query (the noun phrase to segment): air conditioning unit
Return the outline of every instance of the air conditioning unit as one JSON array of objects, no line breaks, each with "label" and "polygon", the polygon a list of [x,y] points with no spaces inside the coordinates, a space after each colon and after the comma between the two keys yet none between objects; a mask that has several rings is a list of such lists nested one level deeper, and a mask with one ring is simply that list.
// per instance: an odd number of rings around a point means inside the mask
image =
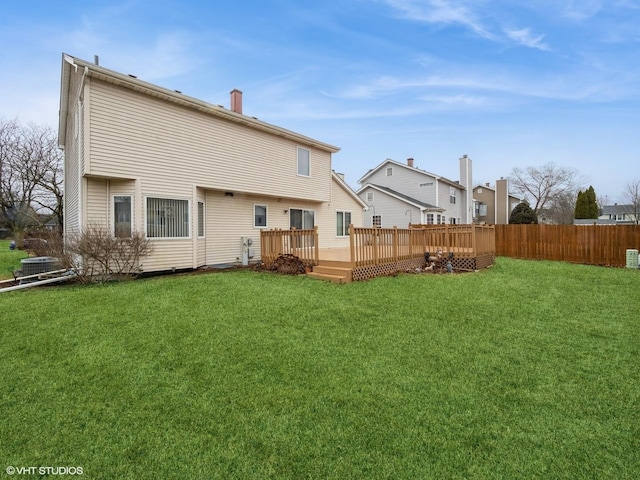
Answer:
[{"label": "air conditioning unit", "polygon": [[21,259],[22,272],[22,276],[26,276],[35,275],[52,271],[59,269],[59,262],[57,258],[53,257],[32,257],[32,258]]},{"label": "air conditioning unit", "polygon": [[636,249],[627,249],[626,252],[626,267],[629,268],[633,268],[638,269],[639,267],[639,251]]}]

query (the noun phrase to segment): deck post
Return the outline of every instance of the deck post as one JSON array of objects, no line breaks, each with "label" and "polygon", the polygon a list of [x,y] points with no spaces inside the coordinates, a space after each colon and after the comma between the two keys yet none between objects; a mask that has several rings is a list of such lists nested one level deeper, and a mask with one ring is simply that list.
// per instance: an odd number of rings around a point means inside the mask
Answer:
[{"label": "deck post", "polygon": [[318,265],[319,263],[319,244],[318,225],[314,226],[314,235],[315,255],[313,265]]},{"label": "deck post", "polygon": [[399,248],[398,241],[398,231],[397,226],[394,226],[393,229],[392,251],[392,255],[394,259],[394,261],[398,262],[398,246]]},{"label": "deck post", "polygon": [[349,228],[350,254],[350,261],[352,265],[354,265],[356,261],[355,254],[355,229],[353,224],[349,224]]}]

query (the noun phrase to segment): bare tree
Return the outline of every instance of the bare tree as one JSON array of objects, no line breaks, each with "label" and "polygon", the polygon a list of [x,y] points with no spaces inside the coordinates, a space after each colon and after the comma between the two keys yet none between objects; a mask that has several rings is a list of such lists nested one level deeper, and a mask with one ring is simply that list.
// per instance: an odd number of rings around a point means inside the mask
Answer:
[{"label": "bare tree", "polygon": [[550,206],[556,201],[564,203],[563,195],[574,195],[578,187],[578,174],[576,170],[565,167],[559,167],[549,163],[541,167],[514,168],[511,173],[510,180],[510,185],[516,193],[520,194],[529,201],[535,213]]},{"label": "bare tree", "polygon": [[634,216],[633,217],[635,224],[640,224],[640,179],[634,179],[627,184],[624,191],[624,197],[628,204],[628,209],[631,211],[624,212]]},{"label": "bare tree", "polygon": [[564,225],[570,225],[574,223],[574,218],[576,199],[576,193],[572,192],[565,192],[557,195],[550,201],[547,207],[542,210],[544,218],[550,223]]},{"label": "bare tree", "polygon": [[30,124],[25,127],[15,120],[8,121],[0,120],[0,219],[15,232],[40,223],[39,214],[52,214],[60,223],[62,218],[62,154],[57,145],[55,132],[51,128]]}]

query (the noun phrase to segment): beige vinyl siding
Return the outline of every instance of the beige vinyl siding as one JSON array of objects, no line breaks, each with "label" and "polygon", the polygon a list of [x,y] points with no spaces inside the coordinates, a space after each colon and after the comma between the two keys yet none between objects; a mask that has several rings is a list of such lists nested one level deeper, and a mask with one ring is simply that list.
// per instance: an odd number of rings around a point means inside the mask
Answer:
[{"label": "beige vinyl siding", "polygon": [[[249,260],[253,262],[260,260],[260,234],[261,228],[254,227],[254,205],[258,204],[267,206],[267,229],[289,229],[289,210],[293,208],[311,210],[316,212],[315,220],[318,225],[318,214],[323,204],[256,195],[236,194],[232,197],[228,196],[222,191],[207,191],[205,208],[206,224],[206,264],[211,265],[232,263],[241,261],[242,249],[242,237],[250,237],[253,241],[252,245],[254,257]],[[324,225],[321,230],[326,231]]]},{"label": "beige vinyl siding", "polygon": [[85,216],[87,225],[100,226],[106,228],[109,226],[109,208],[110,202],[108,184],[107,180],[101,179],[94,179],[90,178],[86,180],[86,209]]},{"label": "beige vinyl siding", "polygon": [[70,91],[75,94],[68,99],[72,108],[68,109],[66,125],[66,131],[64,135],[67,140],[64,152],[65,159],[64,180],[64,230],[66,236],[82,230],[82,213],[80,203],[82,193],[81,188],[83,163],[83,136],[84,130],[82,121],[84,117],[79,100],[76,95],[79,91],[81,75],[76,73],[70,78]]},{"label": "beige vinyl siding", "polygon": [[316,212],[316,223],[318,227],[320,247],[322,248],[349,247],[350,243],[349,237],[338,237],[336,230],[336,212],[341,211],[346,211],[351,213],[351,223],[358,227],[363,226],[363,206],[358,202],[340,185],[334,180],[332,180],[332,198],[331,202],[320,205]]},{"label": "beige vinyl siding", "polygon": [[[129,178],[138,177],[148,181],[152,179],[156,188],[173,189],[178,175],[181,183],[213,189],[324,201],[330,201],[331,163],[330,153],[241,125],[228,122],[201,112],[171,104],[127,89],[104,83],[91,78],[91,174]],[[301,146],[310,150],[310,162],[311,178],[297,175],[297,146]]]},{"label": "beige vinyl siding", "polygon": [[191,239],[187,239],[160,241],[154,239],[150,240],[153,246],[153,253],[142,260],[143,268],[145,272],[166,270],[179,269],[188,269],[193,268],[192,243]]}]

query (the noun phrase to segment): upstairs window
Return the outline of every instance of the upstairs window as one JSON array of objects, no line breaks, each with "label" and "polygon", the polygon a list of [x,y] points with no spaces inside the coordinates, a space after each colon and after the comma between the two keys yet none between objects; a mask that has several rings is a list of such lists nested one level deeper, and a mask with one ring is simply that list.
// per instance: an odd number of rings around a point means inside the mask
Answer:
[{"label": "upstairs window", "polygon": [[297,171],[298,175],[303,176],[310,176],[310,151],[304,148],[298,147],[297,150]]},{"label": "upstairs window", "polygon": [[450,203],[452,204],[456,204],[456,189],[452,187],[450,189]]},{"label": "upstairs window", "polygon": [[374,192],[367,192],[366,195],[366,202],[369,203],[373,202],[374,200]]},{"label": "upstairs window", "polygon": [[386,170],[386,176],[392,176],[393,174],[393,168],[391,167],[387,167]]}]

